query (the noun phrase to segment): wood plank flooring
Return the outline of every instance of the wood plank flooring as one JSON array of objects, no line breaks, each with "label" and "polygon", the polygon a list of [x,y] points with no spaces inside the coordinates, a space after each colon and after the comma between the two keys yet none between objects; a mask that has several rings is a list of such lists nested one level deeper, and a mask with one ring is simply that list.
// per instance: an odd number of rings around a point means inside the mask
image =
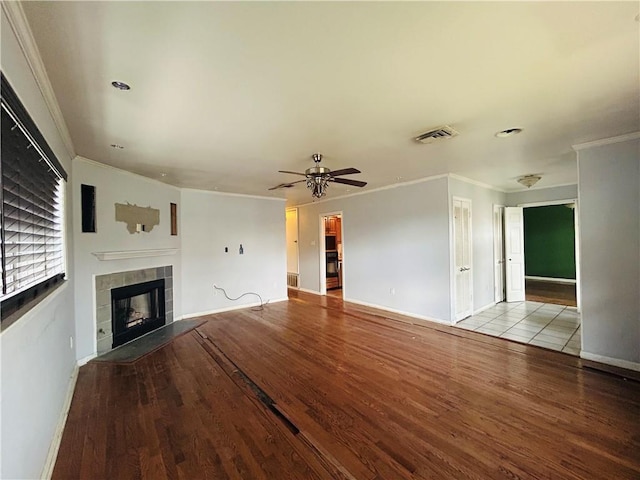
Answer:
[{"label": "wood plank flooring", "polygon": [[570,284],[536,280],[530,279],[526,279],[525,284],[526,300],[568,306],[577,306],[576,285]]},{"label": "wood plank flooring", "polygon": [[53,478],[158,479],[482,479],[640,479],[640,384],[582,367],[579,358],[435,324],[418,323],[408,318],[342,302],[339,298],[321,297],[290,291],[290,301],[265,306],[264,311],[241,310],[210,316],[203,326],[131,365],[88,364],[81,369]]}]

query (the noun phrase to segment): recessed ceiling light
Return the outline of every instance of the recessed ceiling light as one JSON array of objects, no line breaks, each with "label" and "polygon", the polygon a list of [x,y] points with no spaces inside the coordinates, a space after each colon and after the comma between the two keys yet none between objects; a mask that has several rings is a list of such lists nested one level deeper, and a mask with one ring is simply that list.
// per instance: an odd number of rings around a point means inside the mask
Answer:
[{"label": "recessed ceiling light", "polygon": [[520,133],[524,130],[520,128],[509,128],[511,129],[506,129],[502,131],[496,133],[495,136],[499,138],[504,138],[512,136]]},{"label": "recessed ceiling light", "polygon": [[121,145],[117,144],[110,144],[111,147],[115,149],[123,149],[125,148]]},{"label": "recessed ceiling light", "polygon": [[127,84],[123,82],[117,81],[112,81],[111,84],[114,88],[121,90],[130,90],[131,87]]}]

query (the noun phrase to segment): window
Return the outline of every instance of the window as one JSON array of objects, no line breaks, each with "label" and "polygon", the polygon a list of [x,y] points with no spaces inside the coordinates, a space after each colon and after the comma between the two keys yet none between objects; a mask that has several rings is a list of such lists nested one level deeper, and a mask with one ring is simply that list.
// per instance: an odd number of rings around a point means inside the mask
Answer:
[{"label": "window", "polygon": [[63,212],[65,172],[4,76],[1,76],[1,134],[0,189],[2,212],[0,220],[2,292],[0,296],[2,321],[24,305],[47,291],[64,278]]}]

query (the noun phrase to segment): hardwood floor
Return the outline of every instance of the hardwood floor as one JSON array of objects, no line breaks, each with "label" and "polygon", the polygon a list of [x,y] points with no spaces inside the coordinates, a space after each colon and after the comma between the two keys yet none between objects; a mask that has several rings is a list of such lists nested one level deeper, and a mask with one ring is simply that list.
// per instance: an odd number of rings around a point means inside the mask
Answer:
[{"label": "hardwood floor", "polygon": [[81,369],[53,478],[314,479],[526,479],[639,479],[640,471],[640,384],[582,367],[580,359],[563,354],[396,315],[291,290],[288,302],[267,305],[263,311],[239,310],[210,316],[203,326],[129,366],[91,363]]},{"label": "hardwood floor", "polygon": [[526,300],[568,306],[577,306],[576,288],[576,284],[570,284],[526,279],[525,284]]}]

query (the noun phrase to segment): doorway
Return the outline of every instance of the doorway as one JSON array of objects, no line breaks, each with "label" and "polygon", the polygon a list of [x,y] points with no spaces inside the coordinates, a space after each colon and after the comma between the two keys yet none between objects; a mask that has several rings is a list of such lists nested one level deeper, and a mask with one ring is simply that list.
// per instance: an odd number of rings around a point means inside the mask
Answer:
[{"label": "doorway", "polygon": [[287,286],[291,288],[299,288],[299,252],[298,237],[299,233],[298,226],[298,211],[296,208],[286,209],[286,222],[285,226],[286,230],[286,244],[287,266]]},{"label": "doorway", "polygon": [[322,214],[320,218],[321,224],[320,223],[321,279],[321,292],[329,296],[343,298],[343,217],[341,211],[336,213]]},{"label": "doorway", "polygon": [[[523,204],[516,207],[506,207],[504,216],[505,282],[505,298],[507,302],[516,302],[525,300],[574,307],[579,307],[579,246],[577,204],[575,199]],[[499,223],[497,207],[494,207],[494,230],[495,250],[499,249],[500,236],[496,224]],[[497,265],[495,287],[497,292],[500,286]],[[500,301],[499,296],[496,292],[496,302]]]},{"label": "doorway", "polygon": [[536,205],[524,205],[525,268],[525,277],[527,300],[576,307],[577,303],[577,258],[576,254],[577,242],[575,209],[577,204],[573,200],[567,203]]},{"label": "doorway", "polygon": [[459,321],[472,315],[473,308],[472,260],[471,227],[471,200],[462,198],[453,197],[453,228],[454,250],[454,290],[455,322]]}]

